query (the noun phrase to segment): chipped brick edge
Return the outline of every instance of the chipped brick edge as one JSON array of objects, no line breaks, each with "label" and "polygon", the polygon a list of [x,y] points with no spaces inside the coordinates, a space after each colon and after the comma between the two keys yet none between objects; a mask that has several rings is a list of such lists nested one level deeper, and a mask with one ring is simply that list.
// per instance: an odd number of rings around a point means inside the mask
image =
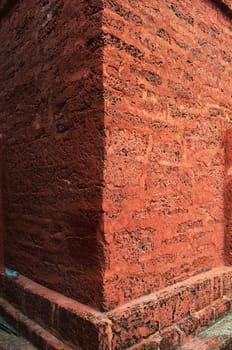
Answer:
[{"label": "chipped brick edge", "polygon": [[0,310],[3,315],[10,320],[21,333],[42,350],[47,349],[56,350],[77,349],[94,350],[99,349],[103,350],[124,349],[143,349],[144,344],[152,344],[153,348],[164,349],[167,343],[171,346],[183,344],[191,338],[224,314],[231,311],[232,299],[232,267],[220,267],[198,275],[157,292],[137,299],[116,308],[106,313],[99,312],[38,284],[21,275],[17,280],[10,280],[0,273],[0,282],[2,287],[0,291]]},{"label": "chipped brick edge", "polygon": [[[66,345],[76,349],[96,350],[96,347],[103,350],[108,349],[111,341],[111,321],[103,314],[91,308],[61,294],[42,286],[23,276],[21,276],[16,280],[9,279],[0,273],[0,283],[1,287],[0,294],[0,310],[4,316],[12,322],[20,332],[34,344],[38,346],[38,341],[40,345],[38,349],[45,350],[56,350],[61,349],[66,350]],[[46,329],[48,334],[56,338],[63,344],[63,348],[52,347],[49,343],[49,337],[45,336],[42,340],[43,329]],[[39,327],[38,332],[34,331],[35,325]]]}]

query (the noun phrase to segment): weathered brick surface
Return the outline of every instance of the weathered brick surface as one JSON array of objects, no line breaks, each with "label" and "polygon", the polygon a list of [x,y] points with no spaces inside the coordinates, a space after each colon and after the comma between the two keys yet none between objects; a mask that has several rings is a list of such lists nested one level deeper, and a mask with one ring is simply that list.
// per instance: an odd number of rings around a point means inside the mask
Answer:
[{"label": "weathered brick surface", "polygon": [[0,170],[0,271],[2,271],[4,267],[4,237],[5,233],[4,231],[5,229],[4,224],[3,205],[2,197],[3,197],[3,154],[3,134],[0,134],[0,165],[1,163]]},{"label": "weathered brick surface", "polygon": [[[174,347],[187,341],[193,336],[209,325],[216,319],[230,310],[231,306],[231,295],[219,296],[216,300],[212,301],[215,290],[221,285],[225,277],[232,282],[232,268],[224,267],[214,269],[209,272],[203,273],[155,293],[139,298],[108,312],[101,313],[88,306],[79,303],[58,293],[44,287],[22,276],[16,280],[11,280],[0,273],[0,285],[2,286],[0,296],[0,312],[9,317],[12,323],[19,327],[21,332],[40,348],[46,350],[48,345],[54,336],[60,342],[64,343],[64,349],[68,345],[75,349],[96,350],[119,350],[123,349],[140,350],[150,349],[155,350],[166,350],[168,346]],[[208,290],[208,299],[206,300],[204,288],[210,279],[212,288]],[[201,296],[204,303],[198,304]],[[221,282],[214,285],[216,280]]]},{"label": "weathered brick surface", "polygon": [[[224,194],[225,206],[225,258],[227,263],[231,265],[232,259],[232,205],[232,189],[231,191],[232,185],[232,133],[232,129],[228,129],[226,133],[225,142],[226,147],[225,166],[225,190]],[[224,284],[224,288],[227,288],[226,284]]]},{"label": "weathered brick surface", "polygon": [[[231,263],[230,154],[229,131],[231,127],[231,44],[231,24],[228,16],[213,1],[154,0],[139,1],[127,0],[55,1],[51,0],[28,4],[22,1],[0,8],[0,53],[3,58],[0,63],[1,86],[0,103],[0,131],[6,135],[4,193],[6,220],[6,264],[42,284],[95,307],[108,310],[133,299],[172,285],[186,278],[222,265],[225,254],[227,262]],[[196,311],[204,308],[208,302],[218,298],[231,287],[226,278],[215,288],[216,282],[204,280],[199,286],[194,300]],[[225,147],[227,177],[224,185]],[[224,219],[226,219],[226,239],[224,240]],[[191,301],[190,290],[185,299]]]},{"label": "weathered brick surface", "polygon": [[232,310],[230,310],[231,303],[231,299],[223,298],[224,299],[219,299],[212,303],[211,305],[214,310],[215,318],[216,319],[220,317],[224,314]]},{"label": "weathered brick surface", "polygon": [[174,349],[181,345],[182,333],[176,326],[174,326],[166,329],[162,332],[161,333],[162,340],[160,342],[160,350]]},{"label": "weathered brick surface", "polygon": [[[215,312],[214,308],[210,305],[199,311],[192,316],[198,319],[200,329],[207,326],[215,321]],[[225,309],[225,313],[228,309],[228,307],[226,311]]]},{"label": "weathered brick surface", "polygon": [[[105,0],[103,17],[104,45],[104,62],[103,66],[105,97],[106,158],[104,175],[106,182],[103,198],[104,220],[106,240],[109,244],[109,254],[107,269],[105,276],[105,307],[109,308],[142,295],[147,294],[201,272],[222,264],[224,247],[224,171],[225,133],[231,126],[231,61],[232,57],[231,44],[231,21],[214,2],[206,0],[200,1],[167,0],[163,1]],[[198,302],[200,308],[204,307],[204,299],[202,295]],[[227,230],[230,242],[226,249],[231,248],[231,233]],[[205,295],[207,299],[207,291],[210,286],[206,285]],[[229,211],[230,221],[232,216]]]},{"label": "weathered brick surface", "polygon": [[[71,346],[71,348],[78,349],[94,350],[99,349],[105,350],[109,349],[109,344],[111,340],[111,322],[104,314],[63,295],[40,285],[21,275],[16,281],[11,280],[0,274],[1,293],[0,300],[0,312],[10,319],[11,322],[17,326],[23,334],[33,342],[41,350],[46,350],[50,340],[46,338],[50,333],[51,337],[56,337],[66,350],[66,344]],[[38,342],[45,342],[40,347]],[[45,332],[45,338],[42,336]]]},{"label": "weathered brick surface", "polygon": [[[228,300],[223,299],[222,295],[213,301],[213,296],[215,291],[222,284],[225,274],[232,285],[232,279],[231,268],[214,269],[214,270],[190,278],[183,282],[180,282],[148,296],[141,297],[134,301],[119,307],[107,313],[108,317],[112,322],[112,343],[113,349],[127,349],[145,341],[149,343],[148,338],[158,331],[159,331],[163,340],[163,344],[177,340],[181,342],[185,341],[201,331],[204,327],[210,324],[217,318],[224,313],[229,312],[230,308],[230,304]],[[180,334],[173,329],[176,325],[180,331]],[[169,332],[174,332],[175,336],[168,337]],[[219,280],[221,283],[214,283]]]},{"label": "weathered brick surface", "polygon": [[[227,0],[216,1],[225,4],[220,8],[211,0],[146,0],[37,1],[30,3],[19,0],[0,2],[0,84],[0,133],[5,134],[4,165],[4,206],[6,218],[5,259],[6,265],[51,289],[46,289],[21,276],[16,282],[2,277],[0,309],[20,321],[26,335],[35,339],[36,344],[42,348],[58,349],[63,343],[88,350],[126,349],[140,346],[163,350],[170,346],[177,346],[231,308],[231,301],[222,297],[232,293],[231,269],[223,267],[217,270],[212,268],[231,262],[231,217],[231,180],[232,142],[231,85],[232,69],[230,6]],[[44,328],[57,337],[51,346]],[[52,291],[53,289],[94,308],[88,307]],[[103,309],[106,313],[95,312],[93,308]],[[35,313],[35,304],[41,311]]]},{"label": "weathered brick surface", "polygon": [[102,296],[102,282],[101,271],[104,264],[101,231],[102,194],[104,146],[103,141],[103,113],[102,48],[95,39],[101,31],[101,1],[56,1],[51,0],[31,2],[15,1],[4,1],[15,6],[2,7],[3,14],[0,10],[0,74],[1,78],[0,111],[0,131],[5,134],[4,199],[7,230],[5,260],[6,265],[15,269],[42,284],[96,307],[100,307]]}]

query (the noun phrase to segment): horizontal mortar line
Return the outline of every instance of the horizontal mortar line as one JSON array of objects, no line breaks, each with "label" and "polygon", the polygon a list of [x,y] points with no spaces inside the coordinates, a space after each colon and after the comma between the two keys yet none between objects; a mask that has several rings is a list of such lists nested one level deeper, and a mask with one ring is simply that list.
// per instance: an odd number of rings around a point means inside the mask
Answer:
[{"label": "horizontal mortar line", "polygon": [[[60,293],[46,287],[20,274],[16,281],[12,281],[17,287],[22,289],[34,295],[39,295],[43,298],[46,299],[56,306],[65,308],[72,313],[77,314],[87,320],[90,321],[104,322],[111,323],[111,322],[103,312],[98,311],[91,307],[87,305],[81,303],[71,298],[67,297]],[[5,278],[5,276],[2,272],[0,275],[1,278]]]},{"label": "horizontal mortar line", "polygon": [[202,278],[206,276],[208,280],[209,280],[217,276],[220,272],[223,273],[231,272],[232,274],[232,267],[227,266],[223,266],[221,267],[217,267],[209,271],[204,272],[196,275],[170,286],[164,288],[155,292],[149,294],[135,299],[130,302],[120,305],[109,311],[105,314],[111,316],[113,312],[114,313],[127,309],[140,304],[143,303],[158,301],[163,297],[170,295],[173,291],[173,293],[177,293],[187,287],[191,288],[194,284],[195,283],[199,282]]}]

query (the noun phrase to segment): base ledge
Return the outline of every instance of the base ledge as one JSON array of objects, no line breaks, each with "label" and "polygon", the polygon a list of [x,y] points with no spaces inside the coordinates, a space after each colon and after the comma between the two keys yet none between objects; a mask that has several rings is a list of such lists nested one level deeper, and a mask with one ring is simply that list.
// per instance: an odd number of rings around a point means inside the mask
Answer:
[{"label": "base ledge", "polygon": [[195,276],[152,294],[139,298],[105,313],[98,312],[89,307],[42,286],[21,275],[17,280],[12,280],[0,274],[1,291],[0,304],[0,310],[5,317],[9,319],[19,331],[41,350],[90,350],[143,349],[144,344],[153,344],[153,349],[165,350],[174,346],[179,346],[190,340],[194,336],[221,316],[231,311],[232,277],[232,268],[224,266]]},{"label": "base ledge", "polygon": [[[4,299],[0,298],[0,313],[9,320],[11,324],[13,324],[15,328],[19,329],[27,339],[33,339],[33,343],[38,349],[61,350],[74,350],[74,348],[64,344],[64,343],[59,340],[49,332],[43,328],[37,323],[27,317],[22,313],[10,304]],[[75,350],[83,350],[79,347],[75,347]]]}]

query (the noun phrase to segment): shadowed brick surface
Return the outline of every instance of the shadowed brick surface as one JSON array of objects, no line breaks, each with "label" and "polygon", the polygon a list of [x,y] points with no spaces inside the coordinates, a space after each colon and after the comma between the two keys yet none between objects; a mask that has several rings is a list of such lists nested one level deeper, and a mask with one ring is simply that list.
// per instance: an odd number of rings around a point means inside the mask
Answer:
[{"label": "shadowed brick surface", "polygon": [[[6,266],[19,271],[20,277],[15,283],[2,276],[0,308],[43,348],[56,350],[74,347],[86,350],[130,349],[152,340],[155,348],[162,350],[182,344],[231,309],[231,268],[224,266],[232,264],[232,145],[231,64],[232,56],[230,6],[227,0],[220,0],[221,7],[211,0],[104,0],[76,1],[52,0],[29,2],[0,1],[0,130],[4,135],[3,192],[6,232],[4,245]],[[36,303],[40,310],[39,315],[35,309]]]},{"label": "shadowed brick surface", "polygon": [[101,31],[101,1],[46,1],[26,2],[18,0],[2,17],[0,11],[0,87],[0,129],[5,138],[4,157],[4,206],[6,219],[5,260],[6,266],[13,268],[42,284],[98,308],[102,302],[102,271],[104,264],[101,221],[102,203],[103,161],[104,157],[103,120],[102,47],[94,44],[93,38],[97,37]]}]

